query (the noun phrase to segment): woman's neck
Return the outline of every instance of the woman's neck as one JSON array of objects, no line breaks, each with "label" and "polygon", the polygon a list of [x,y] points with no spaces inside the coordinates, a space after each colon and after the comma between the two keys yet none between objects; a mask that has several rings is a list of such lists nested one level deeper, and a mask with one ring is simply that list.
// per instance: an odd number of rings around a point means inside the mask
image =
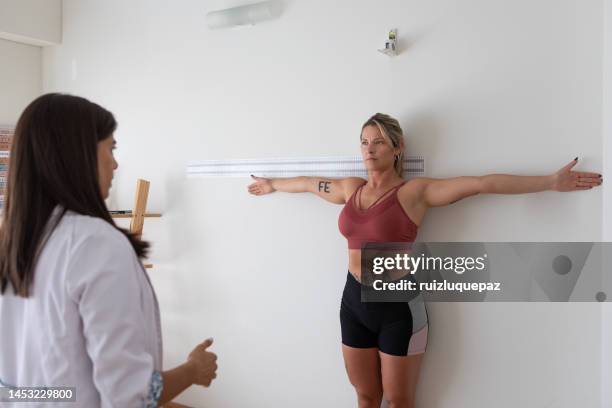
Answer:
[{"label": "woman's neck", "polygon": [[370,171],[368,174],[368,180],[367,184],[369,188],[376,189],[389,186],[397,184],[402,178],[398,176],[394,169],[378,171]]}]

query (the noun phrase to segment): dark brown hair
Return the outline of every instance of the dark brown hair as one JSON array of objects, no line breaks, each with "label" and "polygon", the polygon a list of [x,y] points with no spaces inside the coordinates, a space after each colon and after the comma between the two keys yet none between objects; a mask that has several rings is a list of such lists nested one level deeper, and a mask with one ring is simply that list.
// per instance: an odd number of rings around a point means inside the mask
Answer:
[{"label": "dark brown hair", "polygon": [[11,148],[5,202],[0,230],[0,294],[4,293],[9,282],[17,295],[28,298],[33,280],[37,255],[44,244],[43,237],[54,208],[59,205],[61,211],[54,224],[49,226],[49,233],[55,228],[65,213],[70,210],[80,214],[102,219],[126,235],[137,255],[144,258],[149,245],[127,231],[116,226],[109,214],[98,181],[97,144],[112,135],[117,126],[114,116],[104,108],[83,98],[64,94],[50,93],[37,98],[24,111],[18,121]]}]

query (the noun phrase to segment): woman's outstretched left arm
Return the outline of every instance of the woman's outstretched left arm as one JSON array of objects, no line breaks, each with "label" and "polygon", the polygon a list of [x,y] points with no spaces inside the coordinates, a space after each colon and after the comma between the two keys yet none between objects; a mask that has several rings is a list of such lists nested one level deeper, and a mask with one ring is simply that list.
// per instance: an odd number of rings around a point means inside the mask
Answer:
[{"label": "woman's outstretched left arm", "polygon": [[444,179],[420,178],[413,181],[421,186],[422,197],[427,207],[432,207],[448,205],[467,197],[479,194],[517,194],[530,193],[550,190],[562,192],[585,190],[601,185],[602,179],[601,174],[590,172],[579,172],[570,170],[577,164],[577,158],[553,174],[542,176],[520,176],[504,174],[491,174],[483,176],[466,176]]}]

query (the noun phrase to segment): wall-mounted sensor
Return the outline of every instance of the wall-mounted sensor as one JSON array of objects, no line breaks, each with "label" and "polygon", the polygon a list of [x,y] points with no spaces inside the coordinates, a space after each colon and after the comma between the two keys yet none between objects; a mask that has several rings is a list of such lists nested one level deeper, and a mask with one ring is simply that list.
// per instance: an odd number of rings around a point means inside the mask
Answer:
[{"label": "wall-mounted sensor", "polygon": [[206,21],[209,28],[213,29],[251,25],[254,25],[263,21],[276,18],[281,15],[282,8],[282,4],[280,0],[271,0],[225,9],[209,12],[206,16]]},{"label": "wall-mounted sensor", "polygon": [[397,29],[393,29],[389,30],[387,39],[385,43],[385,47],[381,49],[377,50],[382,53],[390,56],[394,56],[398,54],[397,49]]}]

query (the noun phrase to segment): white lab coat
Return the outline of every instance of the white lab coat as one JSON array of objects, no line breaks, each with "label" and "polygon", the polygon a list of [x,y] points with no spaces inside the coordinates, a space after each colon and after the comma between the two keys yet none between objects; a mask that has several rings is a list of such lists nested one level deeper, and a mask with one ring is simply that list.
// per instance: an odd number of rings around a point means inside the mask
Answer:
[{"label": "white lab coat", "polygon": [[[159,378],[162,368],[162,345],[158,304],[148,277],[126,237],[103,220],[74,213],[69,210],[46,241],[36,266],[30,298],[15,297],[10,284],[0,299],[0,381],[9,386],[76,386],[76,403],[50,403],[55,407],[108,407],[129,408],[146,406],[153,377]],[[20,402],[13,405],[19,408],[42,405]],[[52,216],[59,214],[58,206]],[[0,402],[1,407],[12,405]]]}]

